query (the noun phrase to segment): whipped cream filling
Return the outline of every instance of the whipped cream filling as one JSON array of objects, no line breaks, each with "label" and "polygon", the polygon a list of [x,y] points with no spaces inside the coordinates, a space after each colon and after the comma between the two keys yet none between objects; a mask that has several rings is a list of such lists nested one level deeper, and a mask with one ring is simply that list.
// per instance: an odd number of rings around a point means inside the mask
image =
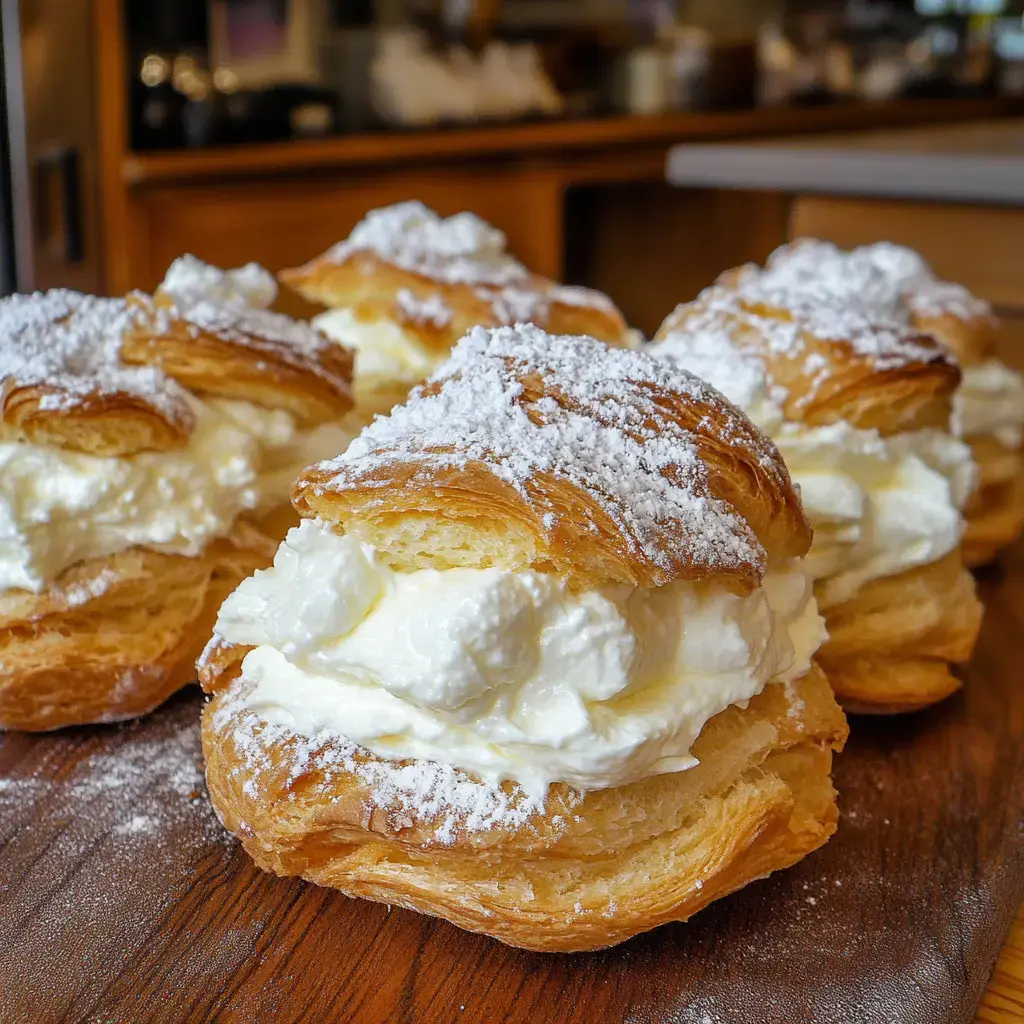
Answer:
[{"label": "whipped cream filling", "polygon": [[406,385],[410,388],[430,375],[448,356],[448,351],[433,353],[428,351],[396,322],[385,319],[366,321],[358,319],[349,308],[335,308],[313,317],[312,324],[332,339],[355,350],[355,373],[358,386],[372,389],[379,386]]},{"label": "whipped cream filling", "polygon": [[777,445],[798,488],[815,536],[806,563],[807,572],[817,583],[818,602],[825,609],[852,598],[865,583],[936,561],[957,547],[964,529],[962,510],[977,483],[977,471],[968,445],[940,430],[921,430],[884,437],[875,429],[858,429],[845,420],[818,427],[787,419],[781,405],[783,398],[772,390],[760,361],[730,347],[729,339],[680,333],[653,347],[652,353],[674,361],[711,383],[744,412]]},{"label": "whipped cream filling", "polygon": [[1024,375],[1010,368],[997,359],[990,359],[982,363],[962,367],[962,383],[954,397],[953,427],[958,436],[969,438],[976,437],[993,437],[1007,449],[1016,450],[1024,444]]},{"label": "whipped cream filling", "polygon": [[215,633],[224,640],[254,647],[243,660],[242,675],[252,686],[243,701],[264,720],[307,736],[340,735],[387,759],[423,759],[454,765],[491,783],[515,779],[530,793],[543,795],[552,782],[565,782],[583,790],[617,786],[651,775],[684,770],[697,764],[689,749],[708,720],[732,704],[742,705],[772,681],[791,681],[806,672],[826,633],[811,588],[799,562],[769,574],[762,588],[742,597],[715,583],[676,583],[648,590],[619,585],[576,593],[556,576],[491,568],[395,572],[383,563],[373,548],[335,532],[329,524],[307,520],[289,532],[271,567],[243,582],[221,608]]},{"label": "whipped cream filling", "polygon": [[881,437],[877,430],[862,430],[841,421],[822,427],[808,427],[791,421],[780,424],[771,433],[799,488],[803,504],[814,529],[814,539],[806,561],[808,573],[819,582],[818,597],[824,609],[849,599],[867,582],[936,561],[957,547],[963,530],[962,509],[976,483],[976,470],[968,446],[937,429]]},{"label": "whipped cream filling", "polygon": [[342,451],[350,437],[333,423],[310,431],[299,430],[289,412],[264,409],[245,402],[213,399],[202,402],[189,398],[197,419],[186,449],[172,452],[146,452],[126,457],[105,457],[21,441],[0,443],[0,592],[14,588],[40,592],[68,567],[82,560],[108,556],[137,545],[168,553],[197,556],[211,540],[228,535],[241,512],[267,510],[288,501],[291,482],[306,464]]}]

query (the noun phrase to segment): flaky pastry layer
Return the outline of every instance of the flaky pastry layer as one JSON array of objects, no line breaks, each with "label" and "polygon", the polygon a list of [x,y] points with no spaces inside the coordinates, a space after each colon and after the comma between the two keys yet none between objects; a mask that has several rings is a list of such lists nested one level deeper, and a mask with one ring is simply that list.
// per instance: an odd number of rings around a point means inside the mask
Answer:
[{"label": "flaky pastry layer", "polygon": [[[351,388],[354,354],[308,326],[260,309],[217,307],[210,304],[195,307],[179,306],[170,298],[151,299],[136,292],[131,299],[141,313],[135,326],[125,336],[120,353],[128,365],[156,366],[194,393],[244,400],[270,408],[286,409],[303,425],[312,425],[341,417],[353,407]],[[291,333],[301,337],[301,343],[286,340]]]},{"label": "flaky pastry layer", "polygon": [[866,583],[852,600],[822,609],[830,637],[817,655],[839,700],[849,712],[884,714],[911,711],[939,702],[961,686],[953,667],[970,659],[980,627],[983,611],[972,576],[964,567],[959,549],[936,562]]},{"label": "flaky pastry layer", "polygon": [[0,729],[43,731],[67,726],[121,720],[146,714],[195,678],[194,663],[214,625],[219,606],[240,581],[272,561],[275,544],[253,527],[239,524],[230,538],[211,544],[198,558],[162,554],[137,546],[107,558],[78,563],[63,572],[48,589],[39,594],[16,590],[0,593]]},{"label": "flaky pastry layer", "polygon": [[606,295],[587,289],[567,288],[541,276],[527,272],[503,285],[477,281],[447,281],[403,268],[370,251],[356,250],[340,261],[326,254],[302,267],[281,271],[280,279],[310,301],[332,308],[348,308],[360,320],[390,319],[412,335],[430,352],[445,353],[472,327],[512,325],[517,322],[531,322],[555,334],[583,334],[615,345],[626,344],[630,335],[624,317]]},{"label": "flaky pastry layer", "polygon": [[715,579],[740,591],[760,583],[768,560],[800,557],[810,545],[810,528],[779,452],[744,416],[698,378],[646,355],[612,349],[591,339],[556,337],[522,324],[518,328],[471,332],[432,381],[414,392],[409,402],[364,431],[343,456],[305,469],[293,489],[293,502],[303,516],[318,516],[373,545],[396,568],[488,566],[553,572],[584,588],[615,581],[646,587],[676,580]]},{"label": "flaky pastry layer", "polygon": [[986,564],[1024,531],[1024,453],[1020,450],[1008,450],[994,438],[968,438],[979,473],[979,484],[965,508],[966,529],[962,544],[965,563],[972,567]]},{"label": "flaky pastry layer", "polygon": [[948,429],[952,396],[960,381],[960,370],[931,336],[845,314],[830,319],[821,312],[812,320],[799,311],[746,298],[732,285],[752,268],[739,268],[722,276],[719,284],[707,289],[693,302],[681,304],[666,318],[655,336],[655,342],[664,341],[675,333],[713,333],[763,365],[772,394],[778,397],[786,419],[811,425],[822,425],[844,420],[859,428],[878,429],[883,436],[930,427]]},{"label": "flaky pastry layer", "polygon": [[[257,865],[282,876],[294,875],[357,896],[433,915],[515,946],[544,951],[589,950],[609,946],[667,922],[685,920],[716,899],[801,858],[824,843],[835,830],[838,815],[830,775],[832,753],[843,748],[848,728],[821,671],[815,668],[792,686],[771,685],[743,710],[733,706],[709,721],[694,747],[699,767],[582,795],[559,784],[551,788],[546,806],[516,826],[469,827],[468,818],[441,804],[426,814],[388,800],[388,773],[402,769],[328,739],[308,740],[269,728],[240,702],[244,685],[235,678],[245,649],[214,646],[200,671],[204,687],[215,695],[203,714],[203,741],[210,795],[224,825],[238,836]],[[499,797],[515,807],[516,788],[506,782]],[[462,786],[480,785],[463,776]]]}]

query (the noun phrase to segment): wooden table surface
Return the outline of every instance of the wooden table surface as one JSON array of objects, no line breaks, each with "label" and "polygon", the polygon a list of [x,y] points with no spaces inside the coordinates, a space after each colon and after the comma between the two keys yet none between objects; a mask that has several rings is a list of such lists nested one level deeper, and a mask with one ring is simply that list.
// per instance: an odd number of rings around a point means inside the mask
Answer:
[{"label": "wooden table surface", "polygon": [[1015,920],[1009,936],[1003,948],[975,1020],[981,1024],[1021,1024],[1024,1020],[1024,906]]},{"label": "wooden table surface", "polygon": [[897,720],[855,720],[850,744],[835,766],[842,816],[837,837],[803,863],[716,903],[685,925],[668,926],[609,951],[573,956],[528,954],[457,930],[445,923],[259,873],[221,829],[204,796],[197,725],[199,694],[182,694],[150,719],[122,727],[72,730],[57,736],[0,736],[0,1023],[179,1024],[183,1022],[359,1024],[492,1024],[496,1021],[571,1024],[803,1024],[1007,1024],[1024,1020],[1024,926],[1019,921],[993,977],[992,967],[1024,895],[1024,696],[1020,637],[1024,634],[1024,545],[980,581],[989,612],[964,691],[935,709]]}]

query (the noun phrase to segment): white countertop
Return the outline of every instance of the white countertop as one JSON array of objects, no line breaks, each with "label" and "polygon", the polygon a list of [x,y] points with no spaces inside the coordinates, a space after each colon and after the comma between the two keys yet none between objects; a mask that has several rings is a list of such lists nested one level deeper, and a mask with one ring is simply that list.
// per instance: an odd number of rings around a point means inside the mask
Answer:
[{"label": "white countertop", "polygon": [[667,181],[676,186],[919,199],[966,203],[1024,205],[1024,117],[960,125],[744,143],[678,145],[671,150],[667,162]]}]

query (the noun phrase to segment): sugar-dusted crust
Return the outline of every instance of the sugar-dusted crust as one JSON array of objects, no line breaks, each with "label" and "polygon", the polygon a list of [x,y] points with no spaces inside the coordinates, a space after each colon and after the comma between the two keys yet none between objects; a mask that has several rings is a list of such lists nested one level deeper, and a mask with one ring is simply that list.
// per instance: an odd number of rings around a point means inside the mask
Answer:
[{"label": "sugar-dusted crust", "polygon": [[743,710],[733,706],[709,721],[693,749],[701,764],[694,769],[582,795],[561,785],[552,787],[545,804],[530,803],[516,787],[489,788],[454,769],[426,762],[387,763],[337,737],[306,739],[263,722],[240,701],[245,685],[235,678],[245,649],[213,646],[201,670],[202,685],[214,695],[203,714],[203,743],[210,794],[219,815],[262,869],[297,876],[361,897],[434,915],[515,946],[544,951],[588,950],[609,946],[667,922],[685,920],[717,898],[795,862],[824,843],[835,829],[838,815],[830,775],[832,752],[842,749],[848,727],[819,668],[787,688],[772,684]]},{"label": "sugar-dusted crust", "polygon": [[506,251],[504,234],[469,213],[443,219],[419,203],[404,203],[371,212],[347,238],[304,266],[280,272],[280,279],[307,299],[334,308],[349,308],[358,320],[393,320],[430,352],[445,353],[472,327],[509,325],[528,321],[556,334],[584,334],[615,345],[626,345],[631,337],[621,313],[607,296],[591,289],[563,286],[529,271]]},{"label": "sugar-dusted crust", "polygon": [[964,567],[959,550],[936,562],[866,583],[852,600],[823,609],[830,638],[817,655],[841,704],[849,711],[883,714],[910,711],[939,702],[961,686],[952,666],[968,661],[976,641],[983,612],[972,576]]},{"label": "sugar-dusted crust", "polygon": [[272,561],[275,544],[252,527],[239,525],[230,538],[213,543],[197,558],[163,554],[138,547],[70,567],[42,594],[9,589],[0,595],[0,729],[49,730],[72,725],[114,721],[145,714],[195,678],[194,663],[212,629],[220,604],[241,580]]},{"label": "sugar-dusted crust", "polygon": [[855,309],[820,303],[762,286],[757,269],[747,266],[722,277],[724,282],[704,290],[695,301],[678,306],[665,320],[653,340],[663,345],[665,354],[678,347],[680,363],[687,365],[686,348],[696,339],[713,337],[725,350],[732,349],[739,359],[755,359],[773,398],[780,404],[787,419],[815,426],[844,420],[860,428],[876,428],[884,435],[928,427],[948,428],[952,395],[960,381],[960,370],[934,339],[913,329],[871,317]]},{"label": "sugar-dusted crust", "polygon": [[952,352],[963,366],[982,361],[993,353],[1000,325],[988,302],[973,294],[964,285],[939,279],[925,259],[914,250],[887,241],[844,250],[828,242],[804,238],[782,246],[772,253],[766,264],[769,283],[776,288],[807,293],[809,285],[845,303],[856,305],[878,318],[892,319],[931,335]]},{"label": "sugar-dusted crust", "polygon": [[782,459],[772,444],[714,390],[686,372],[641,353],[610,348],[592,339],[551,336],[534,327],[514,328],[476,329],[456,348],[451,359],[407,403],[366,429],[341,457],[306,469],[292,495],[300,514],[325,518],[373,544],[394,566],[494,565],[554,572],[583,587],[615,581],[641,586],[713,578],[744,591],[759,584],[769,559],[799,557],[809,548],[810,530]]},{"label": "sugar-dusted crust", "polygon": [[354,360],[352,351],[332,341],[308,323],[262,309],[236,304],[218,304],[207,300],[190,303],[165,294],[152,299],[135,292],[129,299],[139,312],[137,322],[124,338],[120,357],[128,364],[157,366],[195,394],[234,398],[288,411],[306,426],[339,418],[352,408],[351,380]]},{"label": "sugar-dusted crust", "polygon": [[97,298],[61,289],[28,295],[16,295],[0,300],[0,439],[26,441],[101,455],[120,456],[147,450],[166,451],[184,446],[195,421],[183,390],[157,368],[125,366],[120,357],[121,340],[135,316],[123,300]]}]

